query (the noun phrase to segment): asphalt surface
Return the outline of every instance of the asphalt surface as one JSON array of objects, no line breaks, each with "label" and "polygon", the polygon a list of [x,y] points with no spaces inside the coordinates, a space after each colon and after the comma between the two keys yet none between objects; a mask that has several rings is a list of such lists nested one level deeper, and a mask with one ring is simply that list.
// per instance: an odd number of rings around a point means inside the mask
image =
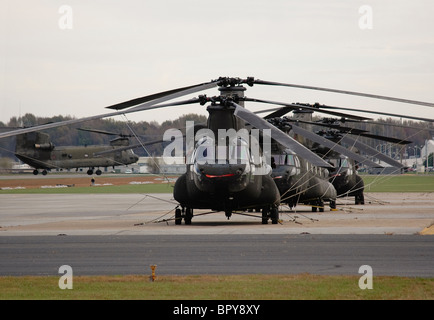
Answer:
[{"label": "asphalt surface", "polygon": [[328,275],[358,275],[359,269],[362,265],[370,265],[374,275],[421,277],[434,277],[434,237],[417,235],[234,235],[228,234],[214,235],[178,235],[100,236],[23,236],[0,237],[0,276],[43,275],[59,275],[59,266],[68,265],[72,268],[74,275],[102,275],[151,274],[150,265],[157,265],[156,275],[218,274],[293,274],[306,273]]}]

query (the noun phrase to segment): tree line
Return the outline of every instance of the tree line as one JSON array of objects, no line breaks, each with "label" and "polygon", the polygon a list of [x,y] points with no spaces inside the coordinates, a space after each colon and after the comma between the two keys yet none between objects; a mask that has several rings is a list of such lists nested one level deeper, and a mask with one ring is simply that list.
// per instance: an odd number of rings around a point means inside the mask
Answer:
[{"label": "tree line", "polygon": [[[107,144],[113,139],[118,138],[116,134],[135,135],[140,136],[140,141],[144,143],[155,140],[161,139],[166,130],[175,128],[183,130],[188,120],[197,123],[206,123],[207,117],[195,114],[186,114],[173,121],[169,120],[160,124],[155,121],[128,122],[105,119],[93,120],[78,124],[59,127],[43,131],[49,134],[52,141],[56,146],[85,145],[96,145]],[[371,134],[392,137],[414,142],[406,147],[408,156],[412,156],[425,144],[425,140],[432,139],[434,132],[433,126],[428,126],[426,122],[405,120],[394,120],[390,118],[376,120],[375,123],[344,123],[340,125],[366,130]],[[70,116],[38,117],[30,113],[20,117],[12,117],[7,124],[0,122],[0,127],[2,131],[74,119]],[[15,138],[0,139],[0,158],[14,158]],[[146,150],[138,147],[134,152],[140,156],[162,156],[164,144],[155,144],[146,147]],[[356,138],[374,148],[386,143],[387,142],[363,137]],[[78,128],[89,128],[110,132],[114,135],[89,132],[78,130]],[[137,143],[136,138],[130,138],[132,145]],[[317,127],[313,130],[328,130],[323,127]],[[313,120],[321,120],[316,115]],[[402,154],[403,148],[400,148]]]},{"label": "tree line", "polygon": [[[65,126],[44,130],[45,133],[49,134],[52,142],[55,146],[74,146],[97,145],[109,144],[111,140],[115,139],[123,135],[131,135],[130,140],[130,144],[139,144],[135,136],[139,137],[141,143],[162,139],[164,133],[167,129],[176,128],[182,131],[186,124],[186,121],[194,121],[194,123],[206,123],[207,117],[195,114],[186,114],[175,120],[169,120],[165,121],[160,124],[155,121],[128,122],[109,119],[101,119],[89,121],[78,124]],[[21,117],[12,117],[7,124],[0,122],[0,130],[5,131],[26,127],[30,127],[49,123],[70,120],[75,118],[68,116],[42,117],[41,118],[29,113]],[[0,157],[4,157],[14,158],[15,142],[15,137],[0,139]],[[142,148],[137,148],[133,151],[140,156],[158,156],[162,155],[164,147],[163,143],[158,143],[152,145],[146,146],[146,150]],[[79,130],[78,128],[98,130],[113,133],[109,134],[97,133]]]}]

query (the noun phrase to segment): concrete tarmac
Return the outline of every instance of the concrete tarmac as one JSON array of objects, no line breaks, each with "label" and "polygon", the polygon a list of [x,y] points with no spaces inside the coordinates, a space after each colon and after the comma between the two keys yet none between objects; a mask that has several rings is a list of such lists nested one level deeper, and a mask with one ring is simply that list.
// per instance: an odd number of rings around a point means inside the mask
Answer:
[{"label": "concrete tarmac", "polygon": [[223,212],[208,214],[208,210],[195,210],[192,225],[175,225],[173,218],[176,203],[170,194],[0,194],[0,236],[25,235],[140,235],[206,234],[379,234],[432,234],[434,221],[434,196],[430,193],[366,193],[366,205],[353,205],[353,199],[338,199],[338,211],[331,211],[327,206],[324,212],[312,212],[310,207],[301,205],[292,209],[282,206],[280,210],[281,223],[274,225],[270,224],[266,225],[261,224],[260,214],[243,212],[250,216],[234,214],[228,221]]}]

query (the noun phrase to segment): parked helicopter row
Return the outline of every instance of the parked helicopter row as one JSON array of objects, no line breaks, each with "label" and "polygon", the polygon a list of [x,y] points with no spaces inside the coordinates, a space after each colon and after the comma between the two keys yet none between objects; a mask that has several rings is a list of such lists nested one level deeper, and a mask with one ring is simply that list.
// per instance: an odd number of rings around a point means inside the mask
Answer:
[{"label": "parked helicopter row", "polygon": [[[324,202],[328,202],[332,210],[336,208],[336,198],[346,196],[354,196],[356,204],[364,204],[363,181],[357,174],[358,165],[380,166],[360,154],[359,150],[379,158],[398,168],[403,168],[402,164],[383,155],[373,154],[369,147],[349,138],[348,134],[370,136],[367,132],[346,127],[336,123],[324,123],[312,122],[312,112],[320,112],[360,121],[371,119],[329,110],[334,107],[326,106],[284,103],[244,97],[245,85],[269,85],[329,91],[333,92],[428,106],[434,105],[423,102],[354,92],[265,81],[250,77],[246,79],[222,77],[217,80],[149,95],[106,107],[117,111],[95,116],[15,130],[0,134],[0,138],[8,136],[17,136],[17,157],[37,168],[60,166],[67,168],[68,161],[77,167],[78,159],[88,158],[79,165],[88,167],[109,166],[119,163],[128,164],[138,160],[131,149],[139,145],[129,145],[128,139],[121,137],[104,147],[82,147],[87,149],[70,149],[53,146],[46,135],[40,130],[123,114],[159,108],[197,103],[207,106],[209,116],[206,126],[194,128],[195,145],[185,148],[187,162],[186,171],[175,182],[173,196],[179,204],[175,211],[175,223],[180,225],[183,219],[186,225],[191,223],[194,209],[208,209],[214,212],[223,211],[227,218],[240,211],[252,211],[261,212],[262,223],[267,224],[269,220],[276,225],[279,221],[279,205],[286,204],[293,207],[300,203],[312,205],[312,210],[324,211]],[[263,118],[244,107],[244,101],[268,103],[282,106]],[[212,97],[201,95],[196,98],[172,103],[163,103],[169,100],[215,87],[219,89],[220,95]],[[236,134],[231,138],[218,136],[221,130],[251,133],[253,129],[260,129],[257,136]],[[102,153],[115,155],[112,161],[97,165],[93,155],[98,154],[99,161]],[[334,130],[326,132],[313,132],[312,125],[327,126]],[[396,143],[406,144],[411,142],[393,138],[370,135],[376,139],[390,139]],[[293,118],[283,116],[291,110],[294,114]],[[344,141],[352,147],[348,148],[341,146]],[[30,156],[26,153],[30,148],[33,152]],[[417,118],[424,121],[433,121],[425,118]],[[54,162],[61,159],[66,162]]]}]

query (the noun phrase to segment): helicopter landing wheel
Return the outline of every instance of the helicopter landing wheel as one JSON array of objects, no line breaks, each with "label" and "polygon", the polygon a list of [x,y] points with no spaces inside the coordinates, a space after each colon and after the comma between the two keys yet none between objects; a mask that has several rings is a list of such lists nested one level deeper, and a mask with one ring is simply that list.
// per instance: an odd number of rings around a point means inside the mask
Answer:
[{"label": "helicopter landing wheel", "polygon": [[98,175],[98,176],[102,174],[102,172],[99,168],[97,171],[96,169],[96,173],[95,171],[96,175]]},{"label": "helicopter landing wheel", "polygon": [[279,217],[279,213],[278,208],[277,206],[273,206],[271,209],[270,216],[272,223],[273,224],[278,224]]},{"label": "helicopter landing wheel", "polygon": [[193,216],[193,209],[188,207],[187,207],[185,211],[184,220],[186,225],[191,225],[191,223]]},{"label": "helicopter landing wheel", "polygon": [[227,217],[228,221],[232,215],[232,210],[230,209],[226,209],[225,212],[225,216]]},{"label": "helicopter landing wheel", "polygon": [[364,205],[364,195],[362,194],[359,194],[355,195],[355,205]]},{"label": "helicopter landing wheel", "polygon": [[330,200],[330,206],[331,210],[335,210],[336,208],[336,201],[334,200]]},{"label": "helicopter landing wheel", "polygon": [[93,173],[93,169],[88,169],[87,172],[88,175],[92,175]]},{"label": "helicopter landing wheel", "polygon": [[262,210],[262,224],[268,224],[268,217],[269,209],[268,207],[264,207]]},{"label": "helicopter landing wheel", "polygon": [[182,220],[182,216],[181,209],[177,208],[175,211],[175,225],[181,225]]},{"label": "helicopter landing wheel", "polygon": [[47,170],[43,170],[42,173],[42,175],[45,175],[43,176],[47,175],[48,171],[47,173]]},{"label": "helicopter landing wheel", "polygon": [[319,201],[318,204],[319,208],[319,212],[324,212],[324,202],[323,201]]},{"label": "helicopter landing wheel", "polygon": [[38,175],[39,173],[40,172],[36,169],[34,170],[33,171],[33,175]]}]

